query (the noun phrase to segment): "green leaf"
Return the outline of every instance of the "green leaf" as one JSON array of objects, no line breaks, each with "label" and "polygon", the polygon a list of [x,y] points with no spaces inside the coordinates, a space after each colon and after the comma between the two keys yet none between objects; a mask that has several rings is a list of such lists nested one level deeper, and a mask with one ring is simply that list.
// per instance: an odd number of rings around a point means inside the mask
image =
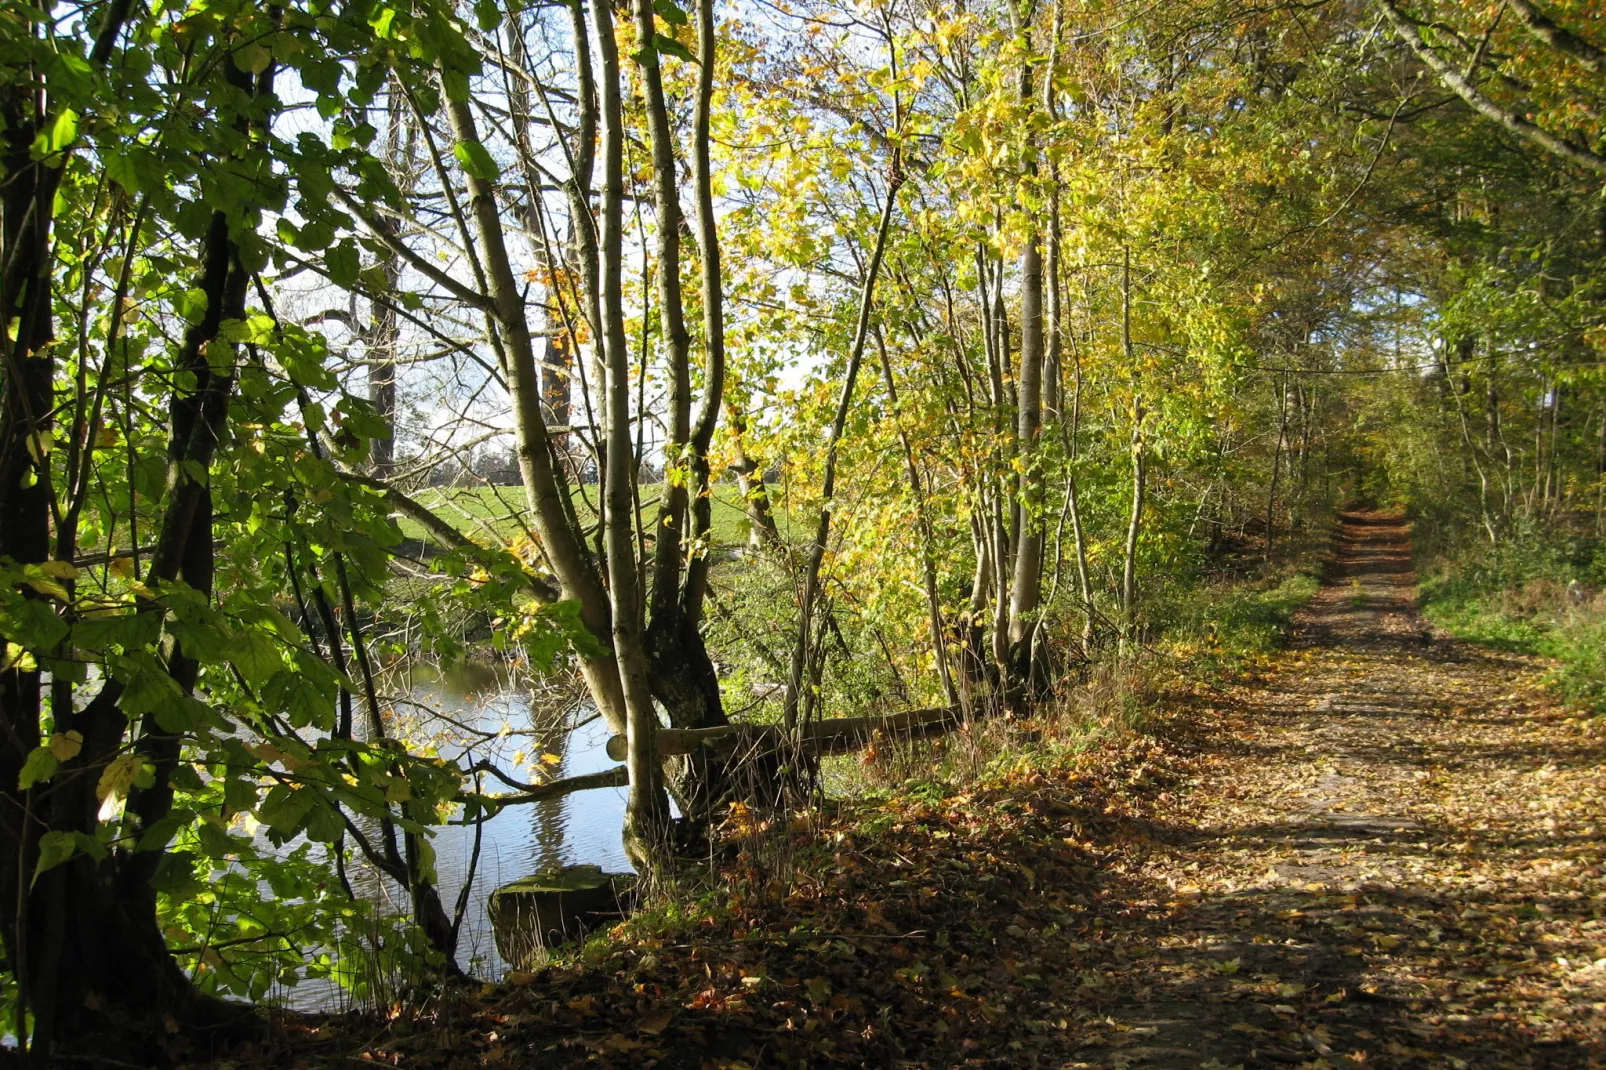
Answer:
[{"label": "green leaf", "polygon": [[133,155],[115,151],[102,154],[101,158],[107,177],[121,187],[130,195],[139,193],[143,187]]},{"label": "green leaf", "polygon": [[49,151],[53,153],[60,152],[68,147],[77,138],[79,126],[79,116],[77,112],[65,107],[56,117],[52,124],[49,139]]},{"label": "green leaf", "polygon": [[655,34],[653,40],[653,48],[661,54],[667,54],[691,62],[696,62],[695,58],[689,48],[678,41],[663,34]]},{"label": "green leaf", "polygon": [[318,805],[308,811],[306,823],[306,835],[314,842],[332,843],[338,840],[344,832],[344,822],[334,805],[321,799]]},{"label": "green leaf", "polygon": [[374,15],[370,17],[369,22],[377,37],[382,38],[390,36],[392,26],[397,14],[396,8],[387,6],[382,8]]},{"label": "green leaf", "polygon": [[291,242],[295,247],[304,251],[315,252],[326,248],[334,238],[334,228],[325,222],[310,222],[293,232]]},{"label": "green leaf", "polygon": [[136,847],[139,852],[157,851],[164,849],[182,827],[194,818],[192,813],[187,811],[162,818],[151,824],[142,834]]},{"label": "green leaf", "polygon": [[125,681],[126,687],[117,703],[129,718],[140,717],[182,697],[182,691],[163,666],[146,651],[116,659],[118,676]]},{"label": "green leaf", "polygon": [[36,882],[40,875],[67,861],[77,851],[79,834],[59,831],[50,831],[41,835],[38,846],[38,859],[32,880]]},{"label": "green leaf", "polygon": [[654,0],[653,7],[658,16],[671,25],[679,26],[688,24],[688,17],[685,11],[678,6],[671,0]]},{"label": "green leaf", "polygon": [[284,713],[292,725],[297,728],[309,726],[328,728],[334,724],[334,694],[332,689],[326,690],[303,675],[286,670],[278,671],[262,690],[262,702]]},{"label": "green leaf", "polygon": [[173,766],[168,777],[169,784],[179,790],[193,793],[203,791],[205,784],[197,770],[190,764],[182,762]]},{"label": "green leaf", "polygon": [[259,801],[258,790],[255,784],[244,778],[232,776],[224,780],[224,805],[227,810],[233,812],[242,812],[254,809]]},{"label": "green leaf", "polygon": [[157,706],[152,712],[157,724],[163,731],[176,734],[183,734],[196,732],[206,724],[211,709],[203,702],[190,696],[181,695],[176,700],[165,702]]},{"label": "green leaf", "polygon": [[29,754],[20,772],[18,785],[21,790],[26,790],[36,783],[47,781],[55,774],[59,765],[58,759],[49,746],[41,746],[33,749]]},{"label": "green leaf", "polygon": [[[48,651],[68,634],[69,627],[47,602],[36,598],[16,601],[0,614],[0,633],[35,651]],[[30,585],[37,588],[42,581],[31,581]]]},{"label": "green leaf", "polygon": [[241,631],[227,646],[228,658],[252,687],[260,687],[282,668],[282,660],[279,647],[271,637],[255,631]]},{"label": "green leaf", "polygon": [[126,649],[136,649],[155,642],[160,630],[161,620],[157,614],[132,612],[80,619],[72,625],[72,640],[74,645],[84,650],[101,651],[113,646],[120,646]]},{"label": "green leaf", "polygon": [[285,785],[279,785],[272,789],[257,811],[258,818],[282,837],[287,838],[295,833],[306,817],[309,811],[318,801],[316,792],[310,789],[293,789]]},{"label": "green leaf", "polygon": [[360,268],[360,255],[355,245],[348,239],[344,239],[328,249],[325,254],[325,269],[330,281],[342,287],[349,288],[355,285],[358,279]]},{"label": "green leaf", "polygon": [[466,73],[456,70],[444,70],[441,75],[443,89],[448,100],[457,103],[467,102],[471,95],[469,79]]},{"label": "green leaf", "polygon": [[197,288],[187,289],[178,299],[176,310],[185,321],[190,324],[199,323],[206,315],[209,304],[209,297],[205,290]]},{"label": "green leaf", "polygon": [[214,823],[204,818],[196,825],[196,832],[199,843],[208,856],[216,858],[224,858],[238,851],[240,846],[228,835],[225,827],[220,823]]},{"label": "green leaf", "polygon": [[494,181],[499,177],[500,171],[497,164],[482,144],[476,141],[460,141],[454,147],[454,155],[465,171],[473,177],[488,181]]},{"label": "green leaf", "polygon": [[269,49],[259,44],[252,44],[243,45],[233,52],[233,62],[238,69],[257,75],[265,71],[271,62],[272,55]]},{"label": "green leaf", "polygon": [[151,887],[178,900],[192,898],[207,885],[197,872],[198,855],[192,852],[178,851],[163,856],[157,865],[156,871],[151,880]]}]

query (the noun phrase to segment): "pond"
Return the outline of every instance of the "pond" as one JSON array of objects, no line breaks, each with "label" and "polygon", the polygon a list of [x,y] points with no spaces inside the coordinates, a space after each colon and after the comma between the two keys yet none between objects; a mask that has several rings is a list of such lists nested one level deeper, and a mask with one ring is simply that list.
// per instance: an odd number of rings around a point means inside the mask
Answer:
[{"label": "pond", "polygon": [[[512,779],[529,783],[604,771],[618,765],[604,753],[611,729],[587,704],[559,703],[559,708],[541,708],[553,699],[537,694],[505,668],[485,663],[466,663],[441,671],[425,663],[411,666],[404,680],[408,702],[398,707],[415,742],[435,737],[443,757],[488,760]],[[591,789],[544,801],[507,807],[483,825],[480,855],[459,942],[458,961],[475,976],[495,980],[507,969],[496,952],[485,908],[494,889],[540,870],[563,865],[590,863],[618,873],[632,870],[621,843],[626,793],[625,787]],[[443,902],[454,904],[468,872],[476,832],[471,826],[451,825],[437,828],[433,841]],[[514,790],[487,776],[482,790],[492,794]]]},{"label": "pond", "polygon": [[[537,691],[516,672],[492,663],[469,663],[442,670],[421,661],[392,673],[385,688],[394,698],[393,730],[415,748],[432,743],[442,756],[469,765],[484,759],[515,781],[534,783],[607,770],[617,765],[604,751],[611,730],[589,705],[548,689]],[[457,960],[474,977],[496,981],[509,969],[497,953],[485,906],[495,888],[548,867],[589,863],[617,873],[631,871],[621,836],[627,789],[620,787],[592,789],[538,802],[509,806],[484,823],[479,857],[460,934]],[[433,841],[441,898],[450,912],[469,874],[475,834],[473,826],[448,825],[435,828]],[[279,1001],[304,1010],[339,1010],[348,1005],[343,993],[330,982],[309,980],[280,995]],[[406,909],[405,894],[375,872],[353,869],[353,884],[359,895],[382,901],[400,913]],[[514,789],[486,775],[481,789],[489,794],[510,792]]]}]

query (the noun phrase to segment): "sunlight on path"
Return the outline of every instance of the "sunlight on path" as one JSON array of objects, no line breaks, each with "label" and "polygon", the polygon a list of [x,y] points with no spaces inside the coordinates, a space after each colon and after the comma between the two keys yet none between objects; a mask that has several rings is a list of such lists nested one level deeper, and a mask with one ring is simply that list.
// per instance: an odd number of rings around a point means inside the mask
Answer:
[{"label": "sunlight on path", "polygon": [[1143,873],[1177,889],[1180,904],[1154,927],[1158,950],[1112,998],[1102,1038],[1091,1039],[1072,1066],[1561,1067],[1603,1066],[1606,1016],[1606,885],[1602,884],[1603,744],[1601,729],[1557,707],[1539,688],[1543,668],[1530,660],[1468,648],[1431,635],[1414,611],[1408,532],[1402,522],[1384,514],[1346,517],[1334,577],[1298,620],[1294,646],[1270,675],[1235,691],[1218,727],[1231,741],[1196,791],[1182,798]]}]

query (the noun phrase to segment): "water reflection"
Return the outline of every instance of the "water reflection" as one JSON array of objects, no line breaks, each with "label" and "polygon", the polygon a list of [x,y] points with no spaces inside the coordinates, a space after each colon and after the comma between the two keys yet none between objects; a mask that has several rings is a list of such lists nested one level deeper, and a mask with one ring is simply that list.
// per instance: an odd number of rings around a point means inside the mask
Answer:
[{"label": "water reflection", "polygon": [[[606,770],[617,765],[604,752],[611,731],[589,706],[546,690],[536,691],[507,667],[488,663],[469,663],[442,670],[428,663],[414,663],[390,675],[384,688],[394,699],[390,730],[417,752],[433,747],[441,755],[467,766],[485,761],[513,782],[536,783]],[[627,789],[609,787],[508,807],[484,822],[479,857],[460,932],[458,960],[473,976],[495,980],[508,969],[497,953],[485,906],[495,888],[545,868],[588,863],[619,872],[631,870],[621,836]],[[472,825],[438,825],[432,840],[442,901],[452,910],[468,876],[476,834]],[[405,909],[406,895],[370,867],[352,866],[353,890],[398,912]],[[305,983],[286,994],[291,1004],[307,1009],[338,1009],[341,995],[328,983]],[[488,773],[480,775],[485,793],[507,793],[515,790]]]},{"label": "water reflection", "polygon": [[[532,783],[607,770],[616,764],[604,752],[610,730],[588,705],[567,703],[552,709],[499,665],[470,663],[442,671],[425,664],[412,666],[400,682],[408,701],[397,705],[398,723],[414,745],[432,742],[444,757],[461,759],[465,764],[487,760],[512,781]],[[496,978],[507,968],[496,954],[485,905],[494,888],[539,870],[562,865],[592,863],[617,872],[631,869],[620,839],[627,791],[622,788],[603,788],[506,808],[484,823],[480,857],[463,924],[459,947],[459,960],[477,976]],[[476,832],[471,826],[451,825],[438,828],[433,841],[444,902],[455,904],[469,867]],[[514,790],[485,773],[484,790],[491,792]]]}]

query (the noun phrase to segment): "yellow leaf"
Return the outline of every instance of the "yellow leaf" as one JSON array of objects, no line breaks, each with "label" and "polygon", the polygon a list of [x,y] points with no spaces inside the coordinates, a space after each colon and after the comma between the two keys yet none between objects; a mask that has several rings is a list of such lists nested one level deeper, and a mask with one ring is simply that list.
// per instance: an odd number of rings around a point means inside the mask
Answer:
[{"label": "yellow leaf", "polygon": [[79,570],[74,564],[68,561],[53,560],[40,563],[39,569],[47,575],[57,579],[66,580],[76,580],[79,575]]},{"label": "yellow leaf", "polygon": [[0,657],[0,671],[8,671],[15,668],[23,672],[33,672],[37,664],[33,654],[15,642],[6,642]]},{"label": "yellow leaf", "polygon": [[549,765],[559,765],[562,761],[562,757],[557,754],[548,752],[541,755],[539,760],[544,764]]},{"label": "yellow leaf", "polygon": [[50,738],[48,745],[51,752],[58,760],[64,762],[76,756],[81,750],[83,742],[83,734],[76,730],[71,730],[66,733],[54,733]]},{"label": "yellow leaf", "polygon": [[104,770],[97,784],[96,794],[101,803],[98,818],[103,821],[110,820],[117,812],[139,773],[140,761],[137,755],[130,753],[117,756]]}]

